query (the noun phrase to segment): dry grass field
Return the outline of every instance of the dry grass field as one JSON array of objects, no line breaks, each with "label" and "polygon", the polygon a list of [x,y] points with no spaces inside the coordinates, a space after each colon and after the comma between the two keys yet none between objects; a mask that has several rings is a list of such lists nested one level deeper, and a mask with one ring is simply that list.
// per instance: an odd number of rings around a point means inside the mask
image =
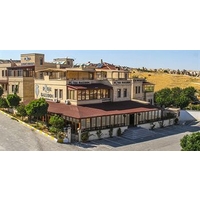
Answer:
[{"label": "dry grass field", "polygon": [[155,84],[155,91],[168,87],[169,88],[178,87],[183,88],[191,86],[193,87],[198,91],[200,91],[200,77],[193,77],[185,75],[179,75],[163,73],[157,72],[158,73],[150,72],[142,72],[134,71],[136,72],[131,75],[136,76],[146,78],[147,81]]}]

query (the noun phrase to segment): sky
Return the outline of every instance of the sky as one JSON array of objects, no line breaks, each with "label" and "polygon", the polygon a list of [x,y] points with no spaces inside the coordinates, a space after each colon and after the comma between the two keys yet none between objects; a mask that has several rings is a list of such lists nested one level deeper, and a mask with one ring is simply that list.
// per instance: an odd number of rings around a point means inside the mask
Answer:
[{"label": "sky", "polygon": [[62,58],[67,57],[75,59],[74,64],[85,63],[89,62],[95,63],[99,63],[101,59],[105,62],[123,66],[134,67],[134,68],[145,67],[149,69],[157,69],[162,68],[167,69],[167,68],[171,69],[175,69],[200,70],[199,62],[200,56],[200,51],[196,50],[26,50],[0,50],[0,59],[20,59],[20,54],[27,53],[41,53],[45,54],[45,61],[50,62],[55,58]]}]

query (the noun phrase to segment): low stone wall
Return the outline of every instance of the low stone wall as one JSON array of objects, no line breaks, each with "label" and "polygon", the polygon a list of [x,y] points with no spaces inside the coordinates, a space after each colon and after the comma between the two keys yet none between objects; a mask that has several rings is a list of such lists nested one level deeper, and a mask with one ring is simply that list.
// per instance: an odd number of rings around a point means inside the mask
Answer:
[{"label": "low stone wall", "polygon": [[[90,141],[94,140],[99,139],[96,133],[97,133],[97,130],[93,131],[91,131],[88,133],[92,136],[89,137],[89,141]],[[113,136],[117,136],[117,130],[120,128],[121,128],[121,132],[123,133],[127,128],[128,130],[128,126],[124,126],[124,127],[119,127],[113,128]],[[102,136],[101,134],[101,138],[107,138],[111,137],[109,135],[109,130],[111,129],[103,129],[102,131],[101,129]]]},{"label": "low stone wall", "polygon": [[162,126],[162,122],[164,127],[174,125],[174,122],[175,118],[173,119],[169,119],[162,121],[164,122],[160,121],[159,121],[151,123],[142,124],[137,126],[138,127],[140,127],[146,129],[151,129],[152,125],[156,125],[154,127],[154,129],[159,128],[163,127]]}]

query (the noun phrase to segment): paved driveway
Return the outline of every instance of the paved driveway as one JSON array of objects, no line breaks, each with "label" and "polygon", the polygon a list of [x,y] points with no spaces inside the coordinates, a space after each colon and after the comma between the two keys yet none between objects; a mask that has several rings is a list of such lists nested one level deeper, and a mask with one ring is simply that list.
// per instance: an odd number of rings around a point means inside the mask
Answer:
[{"label": "paved driveway", "polygon": [[89,150],[105,150],[110,151],[108,150],[116,151],[120,150],[121,151],[180,151],[181,149],[180,144],[180,140],[184,135],[193,133],[194,132],[200,131],[200,123],[196,122],[193,122],[193,124],[187,125],[179,125],[162,128],[160,129],[156,129],[152,131],[143,129],[141,128],[132,128],[130,129],[121,137],[108,138],[99,140],[92,141],[86,144],[79,144],[79,146]]}]

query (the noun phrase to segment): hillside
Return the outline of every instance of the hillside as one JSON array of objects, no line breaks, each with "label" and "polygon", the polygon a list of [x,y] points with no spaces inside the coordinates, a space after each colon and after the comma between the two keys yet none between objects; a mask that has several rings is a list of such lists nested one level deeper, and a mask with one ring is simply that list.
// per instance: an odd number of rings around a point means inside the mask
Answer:
[{"label": "hillside", "polygon": [[200,91],[200,77],[193,77],[185,75],[181,75],[171,74],[156,72],[143,72],[133,71],[135,72],[131,74],[134,76],[136,76],[146,78],[147,81],[155,84],[155,91],[168,87],[169,88],[178,87],[183,88],[191,86],[195,88],[198,91]]}]

